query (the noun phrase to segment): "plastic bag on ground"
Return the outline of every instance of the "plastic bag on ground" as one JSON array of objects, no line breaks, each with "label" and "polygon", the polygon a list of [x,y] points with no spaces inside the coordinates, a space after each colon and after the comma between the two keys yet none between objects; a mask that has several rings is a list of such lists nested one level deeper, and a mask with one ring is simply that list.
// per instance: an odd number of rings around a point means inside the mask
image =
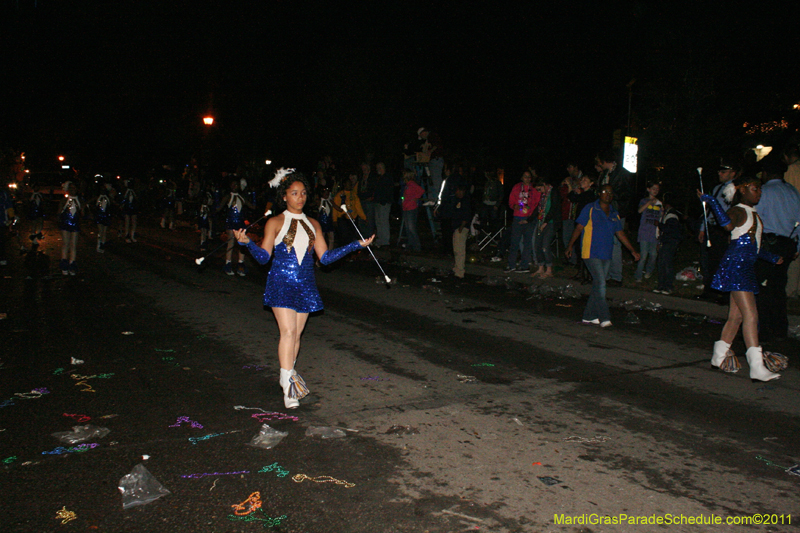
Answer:
[{"label": "plastic bag on ground", "polygon": [[147,504],[157,499],[171,493],[161,485],[144,466],[140,463],[133,468],[131,472],[121,478],[118,488],[122,494],[122,499],[123,509]]},{"label": "plastic bag on ground", "polygon": [[317,437],[325,439],[329,439],[342,438],[346,436],[346,432],[342,429],[331,427],[327,427],[309,426],[305,434],[306,436]]},{"label": "plastic bag on ground", "polygon": [[249,445],[266,449],[270,449],[277,445],[282,439],[288,436],[288,432],[283,432],[270,427],[268,424],[263,424],[260,429],[258,434],[254,436],[248,444]]},{"label": "plastic bag on ground", "polygon": [[110,430],[106,428],[89,425],[85,425],[81,426],[73,426],[72,431],[51,433],[51,435],[60,441],[66,444],[75,444],[96,438],[102,438],[109,434]]}]

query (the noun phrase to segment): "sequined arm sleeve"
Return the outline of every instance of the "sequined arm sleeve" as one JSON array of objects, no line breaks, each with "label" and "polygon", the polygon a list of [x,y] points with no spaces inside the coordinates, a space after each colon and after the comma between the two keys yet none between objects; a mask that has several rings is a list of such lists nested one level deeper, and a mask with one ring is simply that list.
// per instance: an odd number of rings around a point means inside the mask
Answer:
[{"label": "sequined arm sleeve", "polygon": [[717,200],[717,199],[707,194],[704,194],[699,198],[708,205],[715,216],[720,226],[726,226],[731,223],[731,219],[730,219],[722,206]]},{"label": "sequined arm sleeve", "polygon": [[253,257],[259,264],[264,265],[270,261],[270,255],[268,251],[257,245],[251,240],[245,245],[247,247]]},{"label": "sequined arm sleeve", "polygon": [[762,249],[758,252],[758,258],[774,264],[776,264],[778,260],[780,260],[781,256],[775,254]]},{"label": "sequined arm sleeve", "polygon": [[347,245],[336,248],[335,249],[326,251],[320,259],[320,263],[327,265],[336,261],[352,252],[361,248],[360,241],[356,240]]}]

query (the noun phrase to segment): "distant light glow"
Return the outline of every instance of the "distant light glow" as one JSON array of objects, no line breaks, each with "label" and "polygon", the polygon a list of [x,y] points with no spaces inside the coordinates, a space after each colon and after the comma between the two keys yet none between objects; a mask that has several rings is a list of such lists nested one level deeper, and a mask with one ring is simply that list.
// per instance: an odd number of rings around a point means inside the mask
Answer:
[{"label": "distant light glow", "polygon": [[66,158],[62,155],[59,155],[58,158],[59,161],[64,161],[65,159]]},{"label": "distant light glow", "polygon": [[203,123],[208,126],[213,125],[214,121],[214,118],[210,116],[207,116],[203,118]]},{"label": "distant light glow", "polygon": [[265,162],[266,165],[271,165],[272,163],[272,161],[268,159]]}]

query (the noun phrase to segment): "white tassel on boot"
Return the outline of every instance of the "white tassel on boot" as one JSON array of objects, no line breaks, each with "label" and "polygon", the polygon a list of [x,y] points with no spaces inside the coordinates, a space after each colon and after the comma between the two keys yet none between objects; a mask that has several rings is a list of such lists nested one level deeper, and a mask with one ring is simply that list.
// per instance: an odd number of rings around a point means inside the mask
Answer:
[{"label": "white tassel on boot", "polygon": [[286,408],[293,409],[299,407],[299,400],[294,398],[289,398],[290,378],[294,375],[295,371],[281,368],[280,371],[280,378],[279,382],[284,392],[284,403]]},{"label": "white tassel on boot", "polygon": [[714,343],[713,355],[711,359],[711,365],[715,367],[719,368],[726,357],[730,349],[731,345],[722,340],[719,340]]},{"label": "white tassel on boot", "polygon": [[779,378],[780,374],[770,372],[765,366],[763,358],[762,347],[758,346],[759,347],[749,347],[746,353],[747,360],[750,367],[750,375],[751,379],[763,381],[768,381]]}]

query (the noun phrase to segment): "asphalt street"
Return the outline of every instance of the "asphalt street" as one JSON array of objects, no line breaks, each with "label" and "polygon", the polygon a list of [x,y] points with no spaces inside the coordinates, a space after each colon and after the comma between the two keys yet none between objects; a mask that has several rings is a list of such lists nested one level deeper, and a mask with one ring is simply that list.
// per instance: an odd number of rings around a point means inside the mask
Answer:
[{"label": "asphalt street", "polygon": [[[96,253],[90,227],[81,239],[78,276],[63,276],[56,269],[61,247],[56,233],[48,231],[39,257],[14,256],[2,273],[0,436],[2,531],[194,531],[370,532],[545,531],[792,531],[800,520],[799,477],[786,470],[800,462],[797,354],[798,341],[790,339],[773,348],[790,356],[790,368],[774,383],[751,383],[745,367],[736,375],[713,370],[708,361],[725,312],[663,298],[661,310],[613,308],[614,327],[603,329],[579,324],[585,299],[534,295],[520,280],[489,276],[474,268],[463,282],[447,275],[447,261],[380,249],[379,258],[395,282],[387,289],[375,264],[364,252],[316,273],[326,310],[310,317],[297,366],[312,391],[297,410],[285,410],[277,380],[277,326],[260,302],[267,270],[250,261],[247,278],[225,276],[218,257],[198,270],[195,233],[143,227],[139,243],[110,242],[104,255]],[[712,517],[740,519],[759,513],[769,525],[652,525],[571,523],[563,517]],[[150,503],[125,510],[118,484],[140,463],[170,493]],[[72,447],[51,436],[81,423],[109,428],[109,435]],[[271,449],[247,446],[264,422],[289,434]],[[323,439],[306,434],[311,427],[343,428],[344,438]],[[48,259],[51,264],[43,276],[33,266]],[[631,299],[620,291],[616,303]]]}]

